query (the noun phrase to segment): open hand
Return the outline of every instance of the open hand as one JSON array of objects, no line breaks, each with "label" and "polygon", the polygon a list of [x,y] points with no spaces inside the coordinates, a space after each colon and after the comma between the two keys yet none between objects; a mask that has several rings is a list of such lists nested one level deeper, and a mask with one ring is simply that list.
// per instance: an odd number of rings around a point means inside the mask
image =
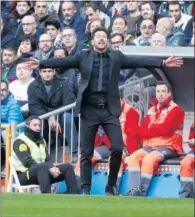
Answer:
[{"label": "open hand", "polygon": [[39,67],[40,61],[39,60],[34,58],[30,58],[30,61],[26,62],[25,62],[23,67],[26,69],[37,69],[35,68]]},{"label": "open hand", "polygon": [[183,64],[183,58],[181,57],[176,57],[172,56],[170,57],[167,59],[166,59],[164,63],[166,67],[181,67]]},{"label": "open hand", "polygon": [[60,124],[56,121],[54,116],[51,116],[48,120],[49,125],[53,131],[56,131],[58,128],[58,130],[61,134],[62,130]]},{"label": "open hand", "polygon": [[49,169],[49,170],[51,174],[54,178],[58,177],[61,173],[58,167],[53,167]]}]

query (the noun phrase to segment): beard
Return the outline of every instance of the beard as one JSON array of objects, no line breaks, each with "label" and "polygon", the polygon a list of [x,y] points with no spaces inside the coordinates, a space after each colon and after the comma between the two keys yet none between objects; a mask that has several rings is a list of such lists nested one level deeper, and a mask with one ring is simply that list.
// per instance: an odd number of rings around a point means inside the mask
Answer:
[{"label": "beard", "polygon": [[93,47],[94,49],[94,50],[102,52],[107,50],[108,47],[106,43],[101,45],[100,43],[95,43]]}]

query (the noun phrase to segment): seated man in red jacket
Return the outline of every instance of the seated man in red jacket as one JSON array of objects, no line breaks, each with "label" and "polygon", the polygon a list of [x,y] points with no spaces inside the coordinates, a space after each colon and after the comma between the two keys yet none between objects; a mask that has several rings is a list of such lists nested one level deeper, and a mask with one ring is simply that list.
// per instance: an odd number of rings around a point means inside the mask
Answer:
[{"label": "seated man in red jacket", "polygon": [[[130,105],[123,100],[121,100],[121,108],[122,112],[120,116],[120,120],[122,131],[123,140],[124,146],[124,155],[129,155],[133,153],[138,147],[140,139],[138,134],[139,130],[138,123],[139,125],[139,115],[135,108]],[[110,143],[109,139],[102,128],[100,127],[97,133],[95,140],[95,144],[94,154],[92,159],[92,163],[94,164],[102,159],[107,159],[110,155],[110,150],[109,152],[110,147]],[[121,177],[122,177],[122,173],[124,168],[124,165],[123,160],[118,175],[117,186],[119,186]],[[76,176],[80,176],[80,159],[78,159],[75,169]]]},{"label": "seated man in red jacket", "polygon": [[184,111],[175,103],[171,99],[171,90],[169,85],[164,82],[159,82],[156,87],[156,98],[152,102],[153,106],[149,109],[148,113],[141,123],[140,130],[140,135],[143,141],[143,147],[132,154],[124,160],[127,164],[129,175],[129,193],[126,195],[133,196],[146,196],[154,172],[157,168],[160,162],[166,159],[174,158],[183,153],[182,144],[183,143],[182,139],[184,116]]},{"label": "seated man in red jacket", "polygon": [[194,172],[195,164],[194,166],[195,160],[195,154],[194,156],[195,148],[195,123],[193,123],[190,130],[189,139],[188,143],[190,146],[191,150],[184,158],[181,162],[180,167],[180,176],[181,186],[180,193],[180,197],[185,198],[189,198],[194,197],[194,193],[195,193],[193,188],[194,182]]}]

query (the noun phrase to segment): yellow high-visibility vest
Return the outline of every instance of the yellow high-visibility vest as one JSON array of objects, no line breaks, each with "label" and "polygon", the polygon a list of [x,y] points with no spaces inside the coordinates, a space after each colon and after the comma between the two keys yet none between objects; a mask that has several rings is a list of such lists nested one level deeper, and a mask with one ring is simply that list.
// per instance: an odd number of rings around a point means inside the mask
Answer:
[{"label": "yellow high-visibility vest", "polygon": [[[26,151],[24,150],[28,148],[26,147],[27,145],[30,150],[32,159],[39,163],[45,162],[46,156],[46,144],[45,140],[44,143],[41,143],[38,145],[27,137],[24,133],[21,133],[16,139],[16,140],[19,139],[23,141],[24,143],[19,146],[20,151]],[[16,171],[20,172],[24,172],[28,170],[28,168],[23,165],[23,164],[19,159],[13,149],[12,155],[13,163],[16,170]]]}]

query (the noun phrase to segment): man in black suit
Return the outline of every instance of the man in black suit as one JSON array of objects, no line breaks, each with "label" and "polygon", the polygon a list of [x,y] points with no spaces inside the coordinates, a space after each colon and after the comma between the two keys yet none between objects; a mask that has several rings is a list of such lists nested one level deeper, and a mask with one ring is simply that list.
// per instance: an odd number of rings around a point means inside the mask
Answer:
[{"label": "man in black suit", "polygon": [[90,194],[91,182],[91,159],[93,155],[95,135],[99,125],[103,127],[111,142],[111,148],[110,171],[108,179],[108,183],[105,190],[107,195],[117,195],[116,184],[117,176],[121,162],[122,152],[122,137],[119,119],[120,113],[120,100],[118,88],[118,81],[120,69],[131,68],[139,68],[143,67],[148,68],[159,68],[163,66],[170,67],[179,67],[183,64],[183,60],[180,58],[171,57],[166,60],[162,60],[153,58],[149,58],[129,57],[124,55],[119,51],[112,51],[108,50],[108,37],[107,30],[103,27],[99,27],[94,30],[92,34],[92,42],[93,50],[83,51],[73,56],[57,59],[51,59],[40,62],[36,60],[26,63],[26,67],[31,67],[35,68],[39,66],[43,67],[62,68],[78,68],[81,74],[81,78],[76,105],[76,113],[81,113],[81,184],[84,194]]}]

